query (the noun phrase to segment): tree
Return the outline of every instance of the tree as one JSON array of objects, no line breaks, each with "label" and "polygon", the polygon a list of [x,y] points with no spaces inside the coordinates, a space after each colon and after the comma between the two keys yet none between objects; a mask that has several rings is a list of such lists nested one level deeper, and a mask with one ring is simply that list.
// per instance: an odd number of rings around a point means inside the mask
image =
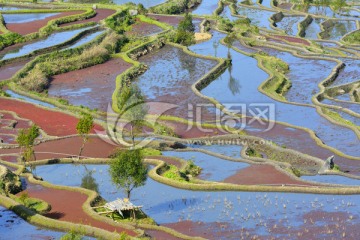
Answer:
[{"label": "tree", "polygon": [[188,46],[194,43],[195,41],[194,33],[195,31],[195,27],[192,21],[193,20],[191,14],[186,13],[183,20],[179,23],[175,37],[174,42]]},{"label": "tree", "polygon": [[111,161],[110,164],[109,172],[111,176],[113,183],[119,188],[123,189],[130,200],[131,191],[135,188],[145,185],[146,180],[147,178],[147,174],[148,168],[143,162],[143,156],[140,148],[132,150],[119,151]]},{"label": "tree", "polygon": [[332,6],[334,10],[334,12],[342,12],[342,9],[346,6],[347,6],[346,0],[335,0],[332,2]]},{"label": "tree", "polygon": [[120,113],[121,120],[125,120],[130,126],[130,134],[132,141],[133,148],[135,145],[135,137],[137,132],[141,131],[141,130],[145,123],[145,117],[148,113],[148,109],[145,103],[144,97],[141,92],[137,85],[129,83],[131,84],[124,84],[119,95],[118,100],[118,106]]},{"label": "tree", "polygon": [[25,162],[28,161],[34,160],[35,162],[36,158],[35,153],[33,148],[35,141],[35,140],[40,134],[39,128],[35,125],[33,125],[28,129],[22,129],[20,130],[16,140],[17,142],[20,146],[22,151],[22,155]]},{"label": "tree", "polygon": [[86,142],[88,141],[89,137],[88,135],[94,126],[94,123],[93,118],[91,115],[87,114],[83,114],[81,118],[79,120],[76,127],[77,133],[81,136],[83,140],[82,145],[79,152],[78,157],[80,160],[80,157],[84,148]]}]

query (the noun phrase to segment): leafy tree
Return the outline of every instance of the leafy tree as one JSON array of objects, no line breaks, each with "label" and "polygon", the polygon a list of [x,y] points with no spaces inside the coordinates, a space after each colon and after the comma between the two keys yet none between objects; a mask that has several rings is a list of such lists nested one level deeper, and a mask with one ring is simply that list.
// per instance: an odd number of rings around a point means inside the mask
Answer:
[{"label": "leafy tree", "polygon": [[334,12],[341,12],[344,7],[347,6],[346,0],[335,0],[332,2],[332,6],[334,10]]},{"label": "leafy tree", "polygon": [[16,140],[17,142],[20,146],[22,151],[22,155],[25,162],[28,161],[34,160],[35,162],[36,158],[35,153],[33,148],[34,146],[35,140],[40,134],[39,128],[35,125],[33,125],[28,129],[22,129],[20,130]]},{"label": "leafy tree", "polygon": [[133,146],[135,146],[135,137],[138,131],[140,132],[145,123],[145,117],[148,113],[148,109],[145,103],[144,97],[141,92],[137,85],[133,84],[124,84],[119,95],[118,100],[118,107],[120,111],[120,115],[121,119],[126,121],[130,126],[130,133],[132,141]]},{"label": "leafy tree", "polygon": [[195,41],[194,33],[195,29],[195,27],[192,21],[193,20],[191,14],[186,13],[183,20],[179,23],[176,34],[175,35],[174,42],[187,46],[188,46],[194,43]]},{"label": "leafy tree", "polygon": [[88,141],[89,137],[88,135],[94,126],[94,123],[93,118],[91,115],[87,114],[83,114],[81,118],[79,120],[76,127],[77,133],[81,136],[83,140],[82,145],[79,152],[78,157],[79,158],[80,158],[86,142]]},{"label": "leafy tree", "polygon": [[143,156],[140,148],[132,150],[119,151],[111,161],[109,170],[113,183],[119,188],[123,189],[130,200],[130,194],[133,189],[144,185],[146,181],[148,168],[143,162]]}]

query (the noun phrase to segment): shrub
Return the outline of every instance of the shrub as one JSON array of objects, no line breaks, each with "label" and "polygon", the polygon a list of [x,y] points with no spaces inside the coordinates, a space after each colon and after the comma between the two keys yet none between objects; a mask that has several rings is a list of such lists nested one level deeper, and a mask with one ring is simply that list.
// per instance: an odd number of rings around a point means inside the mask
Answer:
[{"label": "shrub", "polygon": [[194,35],[195,27],[192,22],[192,17],[190,14],[186,14],[183,20],[181,21],[180,22],[173,40],[173,42],[178,43],[183,45],[188,46],[194,43],[195,43],[195,39]]},{"label": "shrub", "polygon": [[131,25],[135,23],[135,17],[131,16],[127,10],[126,10],[119,13],[114,16],[110,17],[105,20],[106,25],[110,28],[114,30],[116,32],[120,34],[122,34],[125,32],[130,30],[131,29]]},{"label": "shrub", "polygon": [[20,34],[16,33],[10,32],[9,33],[1,34],[0,37],[0,50],[6,47],[22,41],[23,39],[23,38]]}]

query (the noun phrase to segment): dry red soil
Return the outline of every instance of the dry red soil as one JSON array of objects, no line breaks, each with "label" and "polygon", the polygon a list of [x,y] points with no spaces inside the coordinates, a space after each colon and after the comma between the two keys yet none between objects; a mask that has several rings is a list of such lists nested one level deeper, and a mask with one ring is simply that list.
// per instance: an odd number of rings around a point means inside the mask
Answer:
[{"label": "dry red soil", "polygon": [[10,31],[20,33],[18,34],[24,35],[32,33],[39,31],[39,29],[47,25],[47,23],[51,20],[61,18],[67,16],[79,14],[85,11],[72,11],[70,12],[63,12],[53,16],[40,20],[22,23],[12,23],[6,24],[6,26]]},{"label": "dry red soil", "polygon": [[279,39],[285,40],[289,42],[301,44],[308,46],[310,46],[310,44],[307,40],[294,37],[287,36],[277,35],[273,35],[272,37]]},{"label": "dry red soil", "polygon": [[[54,136],[64,136],[69,135],[76,134],[76,127],[78,120],[76,117],[60,112],[52,111],[41,108],[31,104],[11,99],[0,98],[0,109],[3,110],[15,112],[19,117],[28,119],[32,121],[41,128],[48,134]],[[96,125],[94,129],[102,130],[102,126]]]},{"label": "dry red soil", "polygon": [[290,185],[311,185],[311,184],[296,180],[290,177],[286,174],[279,171],[273,166],[269,165],[262,164],[260,165],[252,165],[246,168],[239,170],[236,174],[225,179],[224,182],[228,183],[248,185],[259,185],[263,184],[268,185],[283,185],[281,184]]},{"label": "dry red soil", "polygon": [[[82,139],[79,137],[72,137],[58,140],[48,141],[40,144],[35,147],[35,151],[37,160],[60,158],[73,156],[77,156],[79,152],[82,143]],[[82,155],[83,157],[100,158],[106,158],[116,150],[119,146],[114,145],[107,143],[98,137],[90,137],[88,141],[85,145]],[[21,153],[19,148],[14,149],[0,149],[0,154],[8,154]]]},{"label": "dry red soil", "polygon": [[127,32],[126,34],[130,36],[147,36],[158,33],[164,30],[161,28],[153,24],[145,23],[146,22],[137,21],[132,27],[131,31]]},{"label": "dry red soil", "polygon": [[96,11],[96,15],[94,17],[78,21],[62,24],[59,26],[62,27],[77,24],[92,22],[98,22],[108,17],[116,12],[115,10],[107,9],[97,9]]},{"label": "dry red soil", "polygon": [[148,17],[150,17],[158,21],[166,23],[173,26],[177,26],[179,23],[183,18],[182,16],[168,16],[152,14],[148,14]]},{"label": "dry red soil", "polygon": [[54,219],[76,223],[89,225],[95,227],[107,230],[111,232],[117,231],[118,233],[125,232],[129,235],[134,236],[138,235],[134,231],[126,229],[120,227],[116,227],[100,221],[95,220],[89,216],[82,210],[82,206],[87,199],[87,195],[78,192],[48,188],[38,185],[28,183],[26,191],[30,197],[41,199],[47,202],[51,205],[51,211],[44,216]]}]

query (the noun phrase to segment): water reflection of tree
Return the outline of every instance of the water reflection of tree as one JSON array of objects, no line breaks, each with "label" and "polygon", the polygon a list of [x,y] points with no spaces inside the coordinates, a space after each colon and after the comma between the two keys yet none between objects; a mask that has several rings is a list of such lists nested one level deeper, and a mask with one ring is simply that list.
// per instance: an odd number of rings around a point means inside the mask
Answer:
[{"label": "water reflection of tree", "polygon": [[219,46],[219,41],[214,41],[213,44],[214,52],[214,56],[217,57],[217,50]]},{"label": "water reflection of tree", "polygon": [[182,52],[182,50],[178,49],[178,51],[179,51],[177,55],[179,58],[179,59],[182,69],[187,70],[190,76],[194,76],[192,75],[196,73],[196,58]]},{"label": "water reflection of tree", "polygon": [[98,183],[97,185],[96,180],[93,176],[94,171],[87,169],[85,165],[85,173],[82,178],[81,187],[87,189],[92,190],[96,192],[98,192]]},{"label": "water reflection of tree", "polygon": [[[239,80],[235,78],[232,74],[232,69],[233,67],[231,63],[230,66],[228,68],[229,75],[229,79],[228,86],[233,95],[239,94],[240,92],[241,86]],[[232,54],[230,53],[229,53],[230,55]]]}]

